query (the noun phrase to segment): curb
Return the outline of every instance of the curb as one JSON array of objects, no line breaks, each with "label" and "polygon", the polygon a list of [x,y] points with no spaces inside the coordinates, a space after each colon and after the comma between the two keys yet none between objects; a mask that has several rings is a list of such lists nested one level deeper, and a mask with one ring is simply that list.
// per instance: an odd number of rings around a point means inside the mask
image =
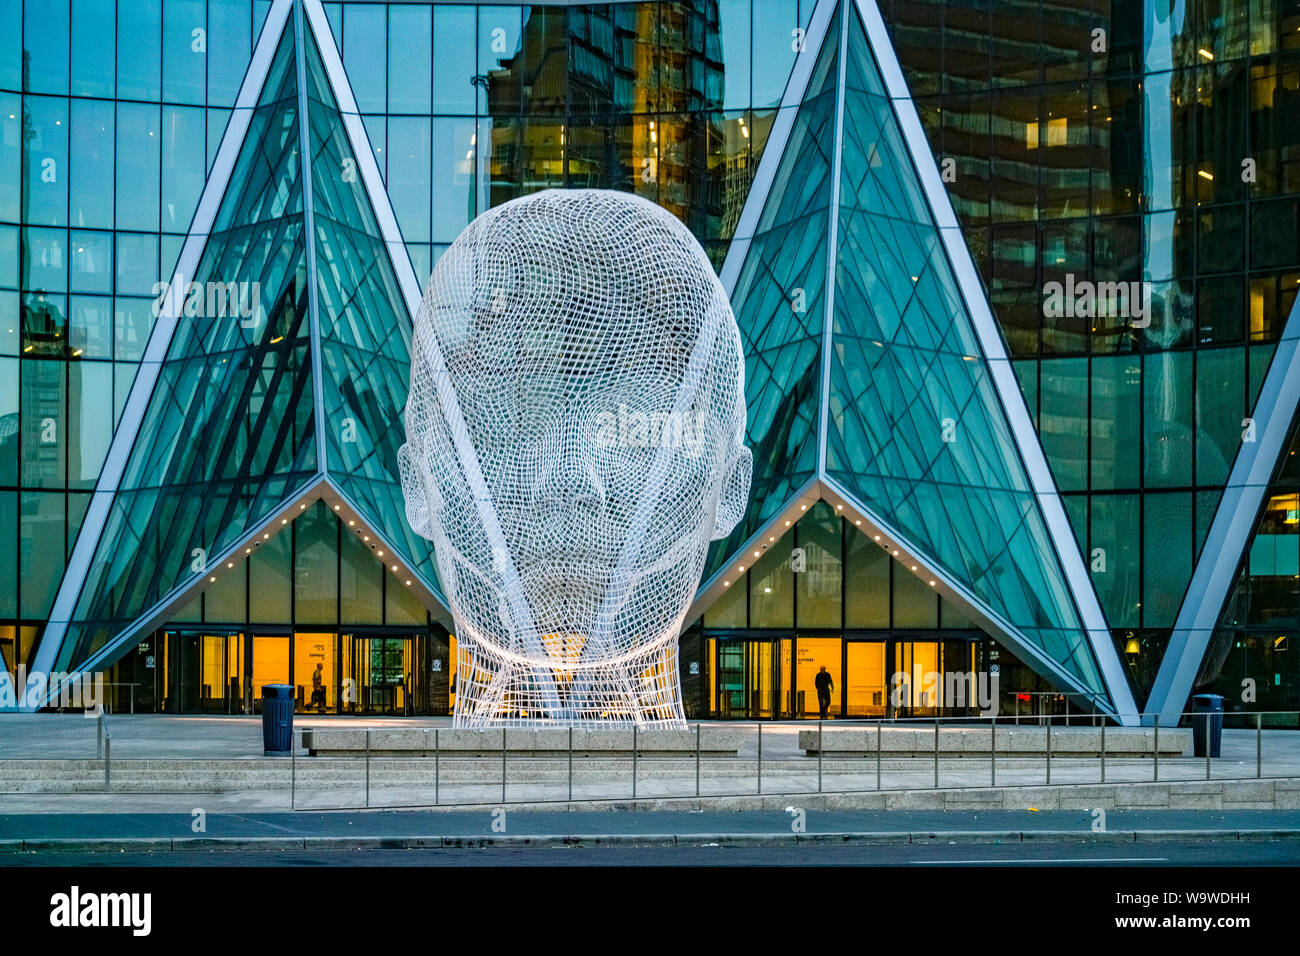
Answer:
[{"label": "curb", "polygon": [[546,834],[530,835],[396,836],[216,837],[64,839],[0,840],[0,853],[219,851],[429,849],[590,847],[601,846],[739,847],[844,844],[907,844],[918,845],[1032,843],[1171,842],[1190,840],[1209,842],[1248,842],[1300,840],[1300,829],[1274,829],[1252,830],[1220,829],[1216,830],[1014,831],[986,831],[850,832],[770,834]]}]

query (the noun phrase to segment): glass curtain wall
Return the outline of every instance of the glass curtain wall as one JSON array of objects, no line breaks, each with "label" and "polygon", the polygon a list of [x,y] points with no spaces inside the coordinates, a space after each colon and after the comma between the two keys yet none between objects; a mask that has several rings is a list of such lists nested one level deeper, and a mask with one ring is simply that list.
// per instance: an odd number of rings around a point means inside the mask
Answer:
[{"label": "glass curtain wall", "polygon": [[1011,351],[1025,394],[1140,705],[1150,687],[1237,450],[1248,435],[1256,395],[1300,283],[1300,218],[1300,115],[1294,108],[1300,86],[1300,20],[1289,6],[1261,0],[1228,4],[1199,0],[1174,5],[1075,2],[966,4],[888,0],[880,4],[935,155],[948,166],[947,185]]}]

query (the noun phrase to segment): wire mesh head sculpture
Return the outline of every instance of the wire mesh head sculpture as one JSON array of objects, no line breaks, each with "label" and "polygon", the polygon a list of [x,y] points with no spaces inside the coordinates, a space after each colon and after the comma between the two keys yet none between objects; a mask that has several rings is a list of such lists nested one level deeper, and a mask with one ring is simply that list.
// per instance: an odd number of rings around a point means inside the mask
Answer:
[{"label": "wire mesh head sculpture", "polygon": [[740,336],[724,291],[698,241],[677,219],[658,206],[629,194],[596,190],[550,190],[517,199],[479,215],[444,253],[434,270],[415,323],[406,440],[399,455],[408,522],[432,542],[456,625],[457,667],[454,726],[685,726],[676,659],[678,633],[703,571],[709,541],[726,535],[741,517],[748,497],[752,458],[745,445],[744,367]]}]

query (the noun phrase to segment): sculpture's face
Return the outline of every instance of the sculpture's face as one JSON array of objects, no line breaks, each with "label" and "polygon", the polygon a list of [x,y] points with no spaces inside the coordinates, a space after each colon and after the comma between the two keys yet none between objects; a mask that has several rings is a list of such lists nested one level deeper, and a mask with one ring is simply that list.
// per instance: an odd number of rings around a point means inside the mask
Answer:
[{"label": "sculpture's face", "polygon": [[[402,478],[413,528],[434,540],[440,568],[458,617],[485,641],[502,640],[529,622],[538,634],[577,635],[611,655],[660,638],[682,616],[699,581],[708,542],[734,526],[747,498],[750,458],[741,441],[744,427],[743,366],[734,318],[708,262],[687,230],[659,208],[621,194],[570,191],[537,194],[493,210],[476,220],[438,262],[417,322]],[[438,355],[447,368],[444,391],[437,389]]]}]

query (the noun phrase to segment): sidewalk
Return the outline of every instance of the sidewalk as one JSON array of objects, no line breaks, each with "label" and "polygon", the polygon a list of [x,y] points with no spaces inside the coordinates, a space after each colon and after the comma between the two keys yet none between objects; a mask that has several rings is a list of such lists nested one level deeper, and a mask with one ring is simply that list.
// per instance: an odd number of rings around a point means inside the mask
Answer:
[{"label": "sidewalk", "polygon": [[494,846],[620,845],[772,845],[805,842],[913,843],[1136,842],[1188,839],[1212,841],[1300,840],[1300,813],[1292,811],[1109,811],[1101,831],[1093,830],[1097,818],[1089,811],[930,812],[926,811],[807,811],[801,819],[795,811],[706,812],[570,812],[562,814],[505,810],[504,815],[488,808],[475,812],[385,811],[330,813],[209,814],[204,819],[204,832],[194,832],[194,815],[149,813],[0,815],[0,867],[6,852],[54,852],[229,850],[463,848]]}]

